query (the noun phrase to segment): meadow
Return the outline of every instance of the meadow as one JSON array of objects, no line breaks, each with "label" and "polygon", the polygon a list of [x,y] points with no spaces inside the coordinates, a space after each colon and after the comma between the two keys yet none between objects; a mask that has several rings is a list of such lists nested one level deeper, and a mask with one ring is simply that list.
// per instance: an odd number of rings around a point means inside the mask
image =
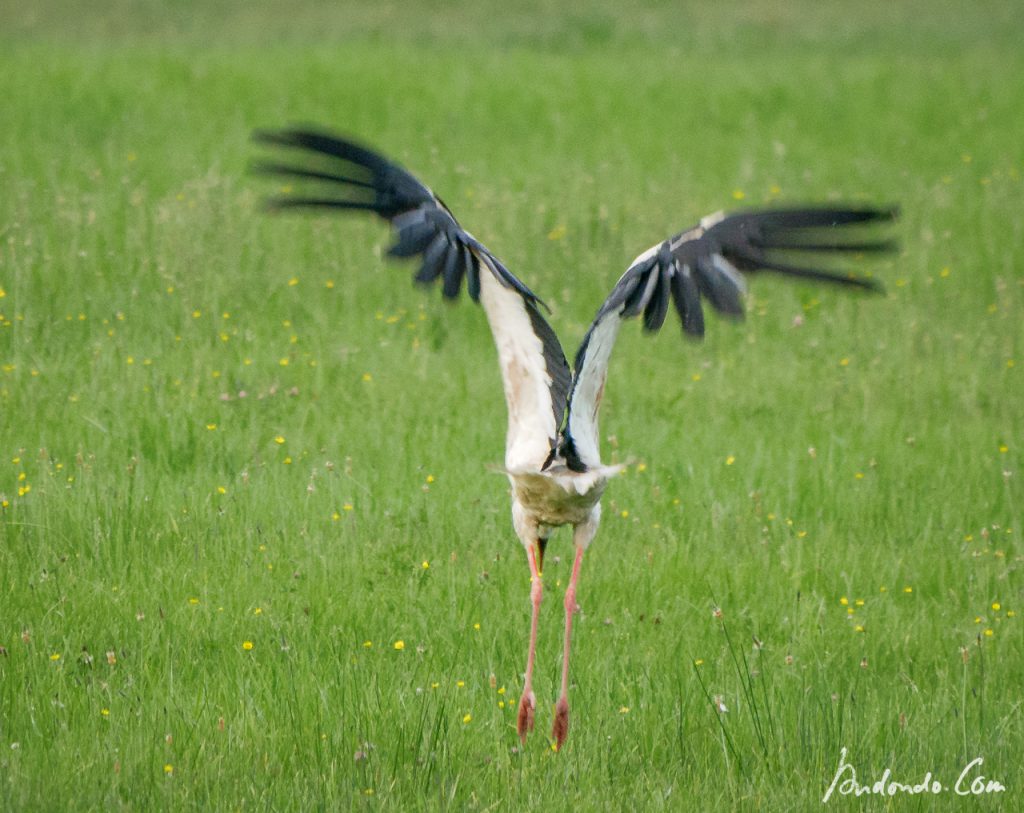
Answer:
[{"label": "meadow", "polygon": [[[1014,809],[1024,806],[1024,490],[1024,275],[1024,17],[1016,4],[992,2],[659,4],[629,9],[607,1],[570,13],[557,3],[290,4],[215,2],[0,3],[0,801],[2,810],[818,810],[845,748],[861,782],[941,780],[942,794],[830,798],[837,809]],[[522,748],[514,730],[530,618],[528,568],[509,519],[507,482],[487,468],[502,461],[506,419],[498,369],[482,310],[411,285],[412,268],[385,261],[387,227],[361,218],[267,215],[259,205],[276,183],[250,175],[253,128],[317,121],[376,145],[421,176],[472,231],[552,307],[551,321],[571,355],[604,296],[637,253],[717,209],[833,200],[901,206],[899,255],[863,266],[885,283],[885,295],[868,296],[756,276],[743,323],[711,317],[703,344],[684,340],[674,322],[653,338],[629,324],[615,351],[602,417],[605,459],[633,462],[606,492],[604,524],[584,561],[574,639],[571,735],[559,754],[547,737],[559,681],[563,587],[573,548],[565,530],[549,545],[537,667],[538,729]],[[999,780],[1006,790],[962,798],[952,785],[977,757],[967,776]]]}]

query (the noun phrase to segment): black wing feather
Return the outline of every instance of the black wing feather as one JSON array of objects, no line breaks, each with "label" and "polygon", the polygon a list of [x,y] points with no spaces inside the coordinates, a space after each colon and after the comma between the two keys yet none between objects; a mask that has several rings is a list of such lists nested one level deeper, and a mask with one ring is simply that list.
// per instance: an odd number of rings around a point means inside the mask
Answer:
[{"label": "black wing feather", "polygon": [[425,220],[413,223],[399,230],[397,242],[389,249],[388,254],[394,257],[401,258],[412,257],[425,251],[438,233],[438,225],[432,221]]},{"label": "black wing feather", "polygon": [[[742,315],[742,284],[738,272],[770,271],[784,275],[876,291],[882,290],[876,279],[855,276],[848,271],[821,267],[830,258],[893,251],[898,247],[894,240],[880,239],[862,232],[891,222],[899,214],[895,208],[802,208],[743,212],[728,216],[707,218],[700,225],[671,239],[669,244],[680,265],[691,268],[698,291],[718,310],[736,316]],[[695,300],[685,280],[672,290],[678,291],[677,306],[682,302],[687,313],[694,315],[700,308],[700,297]],[[684,318],[684,331],[693,335],[701,335],[689,329]],[[691,322],[695,329],[698,321],[695,317]]]},{"label": "black wing feather", "polygon": [[744,281],[741,272],[769,271],[790,276],[880,291],[876,281],[821,266],[824,258],[893,250],[896,244],[889,240],[865,239],[858,231],[893,221],[895,209],[846,208],[827,207],[751,212],[705,218],[699,225],[661,243],[638,257],[616,284],[595,317],[576,354],[573,385],[568,397],[568,418],[558,448],[566,463],[592,467],[598,463],[597,411],[607,372],[607,364],[620,322],[642,314],[644,329],[654,332],[664,324],[670,295],[686,335],[701,338],[705,328],[702,298],[718,311],[737,317],[743,316]]},{"label": "black wing feather", "polygon": [[670,276],[672,272],[671,266],[666,268],[659,265],[657,281],[654,290],[644,311],[644,329],[650,332],[655,332],[661,328],[668,313],[669,300]]},{"label": "black wing feather", "polygon": [[743,316],[743,308],[741,299],[743,292],[735,280],[715,266],[713,254],[699,253],[694,258],[697,285],[700,291],[709,301],[716,310],[735,316]]},{"label": "black wing feather", "polygon": [[[355,172],[360,178],[355,185],[365,186],[368,182],[375,194],[374,208],[381,216],[390,219],[400,213],[435,200],[431,191],[409,173],[377,153],[350,140],[309,129],[289,129],[280,131],[259,131],[254,134],[255,140],[268,145],[302,150],[305,158],[319,162],[316,167],[304,169],[302,174],[290,173],[298,177],[310,177],[306,173],[319,171],[325,161],[349,172]],[[271,173],[280,174],[281,165],[272,166]],[[340,180],[335,182],[352,185],[352,180]],[[255,171],[265,171],[257,163]]]},{"label": "black wing feather", "polygon": [[459,295],[464,269],[461,263],[460,251],[456,245],[448,245],[444,260],[442,294],[449,299],[454,299]]},{"label": "black wing feather", "polygon": [[251,166],[253,170],[262,174],[269,174],[282,175],[287,177],[326,181],[341,184],[346,184],[371,190],[375,187],[371,180],[364,178],[355,178],[349,175],[342,175],[338,173],[266,161],[258,161]]},{"label": "black wing feather", "polygon": [[700,303],[700,292],[689,266],[677,267],[677,273],[671,277],[673,301],[682,323],[684,332],[688,335],[696,337],[704,336],[705,327],[703,313]]},{"label": "black wing feather", "polygon": [[467,246],[461,246],[460,251],[462,258],[462,264],[466,271],[467,283],[467,290],[470,297],[474,302],[478,302],[480,295],[480,277],[479,264],[475,256]]},{"label": "black wing feather", "polygon": [[442,273],[444,257],[449,245],[446,235],[442,232],[437,234],[423,254],[423,258],[421,268],[415,276],[416,281],[424,284],[432,282]]},{"label": "black wing feather", "polygon": [[456,296],[462,279],[466,278],[470,296],[475,301],[479,300],[480,286],[478,254],[486,257],[491,271],[504,287],[514,289],[530,302],[547,306],[486,248],[462,228],[442,201],[405,169],[370,149],[351,140],[312,129],[294,128],[278,131],[256,131],[255,140],[270,147],[294,150],[301,162],[259,161],[251,166],[255,172],[287,177],[314,185],[310,194],[288,194],[270,198],[266,203],[272,209],[315,208],[372,211],[391,222],[397,233],[397,239],[388,251],[391,256],[405,258],[424,255],[415,279],[426,284],[442,276],[442,294],[450,299]]},{"label": "black wing feather", "polygon": [[646,305],[649,298],[652,284],[650,275],[657,273],[655,262],[653,260],[636,267],[632,283],[628,288],[628,293],[623,304],[621,312],[623,318],[631,318],[639,315]]},{"label": "black wing feather", "polygon": [[[274,149],[294,151],[296,161],[265,161],[254,164],[254,171],[293,179],[301,184],[297,193],[286,193],[267,201],[271,209],[312,208],[372,211],[390,222],[397,238],[389,250],[390,256],[421,259],[414,280],[427,284],[441,277],[443,297],[457,298],[464,278],[470,299],[483,302],[501,358],[527,347],[528,361],[510,378],[512,365],[503,365],[510,418],[506,457],[517,465],[540,465],[552,452],[564,416],[572,377],[560,344],[541,313],[544,303],[479,241],[462,228],[444,202],[406,170],[373,151],[347,139],[312,130],[299,128],[273,132],[257,132],[254,139]],[[514,333],[521,325],[520,303],[528,318],[528,328],[540,341],[540,357],[534,356],[532,343],[523,344]],[[544,409],[544,419],[516,423],[513,419],[518,409]],[[546,387],[550,402],[541,395]]]},{"label": "black wing feather", "polygon": [[[622,276],[595,317],[594,325],[612,313],[624,320],[643,313],[645,330],[654,332],[664,324],[670,294],[686,334],[699,337],[705,332],[701,299],[706,299],[714,309],[735,317],[742,317],[744,285],[741,272],[771,271],[783,275],[877,291],[882,289],[876,279],[854,276],[848,271],[820,267],[826,257],[895,251],[897,242],[862,234],[863,230],[890,223],[899,214],[896,208],[811,208],[803,207],[712,216],[641,255]],[[585,344],[577,355],[576,376],[586,359]],[[793,261],[806,258],[807,266]]]}]

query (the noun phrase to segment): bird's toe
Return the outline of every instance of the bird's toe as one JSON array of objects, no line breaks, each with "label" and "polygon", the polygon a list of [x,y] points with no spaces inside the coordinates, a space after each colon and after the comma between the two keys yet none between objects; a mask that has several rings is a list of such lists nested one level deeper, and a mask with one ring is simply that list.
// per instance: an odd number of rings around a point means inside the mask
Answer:
[{"label": "bird's toe", "polygon": [[518,713],[517,728],[521,742],[525,744],[527,733],[532,732],[534,728],[534,715],[536,703],[535,697],[532,691],[523,693],[520,701]]},{"label": "bird's toe", "polygon": [[569,726],[569,707],[566,697],[561,697],[556,705],[555,712],[555,717],[552,729],[552,737],[555,741],[556,750],[560,750],[567,737]]}]

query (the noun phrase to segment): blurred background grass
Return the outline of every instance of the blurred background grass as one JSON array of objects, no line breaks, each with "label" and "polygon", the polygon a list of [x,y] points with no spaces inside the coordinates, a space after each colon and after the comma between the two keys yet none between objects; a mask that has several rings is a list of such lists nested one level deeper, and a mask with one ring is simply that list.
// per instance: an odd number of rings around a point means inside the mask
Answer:
[{"label": "blurred background grass", "polygon": [[[559,804],[677,809],[692,797],[711,807],[817,807],[844,744],[873,781],[885,767],[915,781],[929,769],[949,782],[977,755],[1011,793],[986,799],[993,808],[1019,796],[1021,728],[1020,446],[1023,77],[1017,4],[832,4],[594,5],[567,14],[557,5],[154,3],[0,6],[0,499],[0,796],[9,809],[355,806],[523,808]],[[412,289],[408,271],[382,262],[389,235],[375,222],[263,216],[257,201],[273,187],[247,176],[252,128],[318,121],[366,139],[419,173],[475,234],[548,301],[569,355],[611,284],[639,251],[718,208],[834,199],[902,204],[902,255],[876,268],[889,292],[879,299],[755,279],[746,325],[712,321],[705,344],[683,343],[671,325],[654,339],[627,328],[615,355],[603,417],[606,456],[642,462],[609,488],[604,526],[584,565],[572,695],[575,723],[566,752],[554,758],[539,735],[519,754],[513,720],[528,622],[526,568],[508,521],[505,483],[484,468],[502,458],[505,412],[489,333],[479,310]],[[538,670],[541,729],[557,678],[562,562],[551,558]],[[710,611],[721,605],[732,642]]]}]

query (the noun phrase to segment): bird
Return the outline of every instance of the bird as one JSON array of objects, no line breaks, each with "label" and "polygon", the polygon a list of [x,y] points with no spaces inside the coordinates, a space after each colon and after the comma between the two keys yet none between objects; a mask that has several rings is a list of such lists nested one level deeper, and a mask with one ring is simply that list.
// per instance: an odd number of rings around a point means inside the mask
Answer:
[{"label": "bird", "polygon": [[875,233],[897,218],[896,207],[846,206],[804,206],[719,213],[702,218],[698,224],[660,241],[635,258],[615,284],[584,335],[571,366],[546,316],[548,306],[491,251],[460,224],[443,200],[406,169],[361,142],[318,127],[296,126],[254,132],[253,138],[269,156],[253,162],[253,171],[290,180],[288,188],[266,200],[268,210],[310,209],[372,213],[389,222],[396,236],[387,253],[393,258],[420,259],[413,279],[425,285],[440,280],[443,297],[456,300],[464,284],[471,300],[482,305],[497,349],[508,415],[504,467],[511,490],[512,525],[525,551],[530,574],[531,617],[526,665],[517,716],[517,733],[523,746],[534,727],[537,702],[533,684],[539,613],[543,595],[543,562],[549,538],[557,527],[571,526],[575,553],[564,597],[564,631],[560,693],[554,707],[551,738],[554,749],[562,750],[568,734],[570,645],[583,558],[599,527],[602,496],[609,482],[625,465],[601,462],[598,421],[611,353],[623,321],[639,316],[647,333],[661,329],[673,304],[685,336],[701,339],[706,329],[702,302],[729,316],[742,317],[747,274],[765,272],[870,291],[882,290],[874,278],[822,265],[830,257],[860,259],[865,255],[893,251],[897,243]]}]

